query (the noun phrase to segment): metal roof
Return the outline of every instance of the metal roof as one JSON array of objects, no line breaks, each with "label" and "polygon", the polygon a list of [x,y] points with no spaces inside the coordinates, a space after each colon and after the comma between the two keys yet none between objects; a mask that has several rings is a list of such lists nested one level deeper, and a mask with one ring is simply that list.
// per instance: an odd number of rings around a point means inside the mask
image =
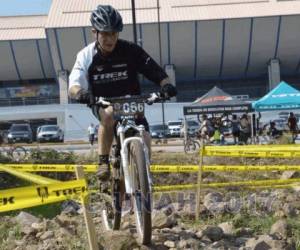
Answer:
[{"label": "metal roof", "polygon": [[34,39],[46,39],[45,30],[45,26],[47,19],[47,15],[38,15],[36,16],[18,16],[0,17],[0,41],[7,40],[13,40]]},{"label": "metal roof", "polygon": [[[178,0],[160,0],[160,14],[161,22],[173,22],[180,21],[203,20],[228,19],[236,18],[257,17],[300,14],[300,1],[284,0],[286,1],[266,0]],[[99,4],[110,4],[119,10],[123,18],[124,23],[128,24],[132,23],[131,12],[131,0],[71,0],[65,1],[57,0],[53,0],[46,25],[47,28],[73,27],[90,26],[89,18],[92,10]],[[136,3],[136,18],[138,23],[151,23],[157,21],[157,11],[156,6],[157,0],[138,0]]]}]

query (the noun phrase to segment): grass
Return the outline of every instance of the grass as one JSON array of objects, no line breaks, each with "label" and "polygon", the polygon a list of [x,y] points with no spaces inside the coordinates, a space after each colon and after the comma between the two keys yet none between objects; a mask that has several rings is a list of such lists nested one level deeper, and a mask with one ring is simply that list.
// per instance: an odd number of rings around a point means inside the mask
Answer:
[{"label": "grass", "polygon": [[153,152],[151,161],[153,165],[161,164],[162,165],[178,165],[182,164],[183,165],[198,165],[199,163],[199,155],[198,153],[192,154],[186,154],[182,152],[175,153],[159,152]]},{"label": "grass", "polygon": [[[248,228],[252,229],[256,236],[257,235],[264,234],[268,234],[270,230],[272,225],[278,220],[270,214],[268,215],[258,216],[247,213],[240,213],[235,215],[231,214],[221,214],[214,216],[205,216],[201,217],[199,221],[195,221],[194,219],[189,219],[188,217],[182,218],[182,222],[187,225],[200,229],[207,225],[214,225],[216,226],[224,222],[232,222],[235,229],[237,229],[235,233],[238,233],[238,229],[243,228]],[[300,216],[297,217],[287,218],[287,222],[292,228],[292,235],[298,247],[300,247]]]},{"label": "grass", "polygon": [[291,225],[292,229],[292,237],[295,241],[296,247],[297,250],[300,250],[300,216],[296,217],[298,218],[288,218],[287,220],[290,225]]},{"label": "grass", "polygon": [[248,214],[249,213],[244,213],[246,214],[237,214],[233,219],[233,225],[237,228],[243,228],[241,227],[247,228],[251,228],[255,233],[256,234],[265,234],[269,233],[271,226],[275,223],[277,219],[270,215],[257,216]]},{"label": "grass", "polygon": [[20,226],[18,225],[13,224],[13,223],[6,219],[2,219],[2,221],[0,224],[0,250],[5,250],[9,249],[9,243],[7,240],[9,237],[9,235],[12,235],[15,240],[19,240],[22,239],[21,230],[20,231]]}]

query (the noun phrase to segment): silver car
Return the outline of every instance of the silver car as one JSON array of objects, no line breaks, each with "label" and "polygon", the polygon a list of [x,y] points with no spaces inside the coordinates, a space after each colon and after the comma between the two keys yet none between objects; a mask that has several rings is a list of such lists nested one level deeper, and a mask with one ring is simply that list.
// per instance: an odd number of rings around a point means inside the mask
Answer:
[{"label": "silver car", "polygon": [[167,125],[159,124],[153,124],[155,125],[150,125],[150,133],[152,138],[159,138],[170,137],[170,133],[169,132],[168,127]]},{"label": "silver car", "polygon": [[52,141],[59,142],[63,142],[64,140],[64,134],[62,130],[56,125],[44,125],[37,128],[37,141],[40,142],[48,142]]}]

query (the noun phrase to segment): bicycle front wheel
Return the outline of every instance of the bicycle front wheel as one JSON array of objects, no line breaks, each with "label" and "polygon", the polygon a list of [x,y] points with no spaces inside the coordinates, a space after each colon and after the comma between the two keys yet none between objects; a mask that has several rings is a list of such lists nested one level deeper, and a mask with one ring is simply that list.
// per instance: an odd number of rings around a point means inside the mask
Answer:
[{"label": "bicycle front wheel", "polygon": [[11,150],[9,153],[10,157],[14,160],[18,161],[23,160],[26,158],[27,153],[26,149],[20,146],[17,146],[12,149]]},{"label": "bicycle front wheel", "polygon": [[147,169],[145,155],[141,142],[137,141],[133,141],[130,145],[129,158],[130,168],[133,172],[132,178],[133,180],[133,196],[134,210],[136,223],[136,227],[139,238],[142,244],[149,244],[151,241],[152,232],[151,209],[151,196],[148,176],[147,173]]},{"label": "bicycle front wheel", "polygon": [[199,142],[198,142],[194,140],[190,140],[186,142],[184,146],[184,150],[186,154],[191,153],[195,153],[200,147],[200,146]]},{"label": "bicycle front wheel", "polygon": [[114,176],[111,182],[111,196],[108,195],[104,193],[101,193],[102,202],[104,203],[104,207],[102,209],[101,215],[102,219],[102,223],[104,227],[105,230],[119,230],[120,228],[122,212],[122,202],[124,194],[124,183],[119,179],[115,179]]}]

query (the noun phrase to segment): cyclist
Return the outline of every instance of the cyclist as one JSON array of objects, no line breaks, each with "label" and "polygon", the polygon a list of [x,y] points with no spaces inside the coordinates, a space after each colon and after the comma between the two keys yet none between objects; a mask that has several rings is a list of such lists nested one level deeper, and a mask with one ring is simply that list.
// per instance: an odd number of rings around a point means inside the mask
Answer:
[{"label": "cyclist", "polygon": [[207,140],[209,142],[211,137],[214,135],[214,128],[212,122],[208,118],[206,114],[203,114],[201,118],[202,118],[202,122],[200,127],[199,129],[199,133],[202,139]]},{"label": "cyclist", "polygon": [[[172,97],[177,94],[177,90],[172,84],[166,73],[142,48],[135,44],[118,38],[123,28],[122,18],[119,12],[110,5],[98,5],[96,9],[92,11],[90,19],[92,26],[92,31],[96,41],[88,45],[77,54],[77,58],[75,64],[69,77],[69,96],[81,103],[88,104],[92,109],[93,114],[99,119],[100,123],[98,135],[98,139],[99,167],[97,172],[97,176],[102,183],[107,183],[110,177],[109,154],[113,139],[114,120],[112,107],[104,104],[103,97],[115,97],[127,95],[138,95],[141,93],[140,86],[138,79],[138,73],[142,74],[147,78],[161,87],[161,93],[168,97]],[[150,131],[146,118],[142,117],[136,121],[136,123],[145,125],[146,131]],[[150,151],[151,139],[149,133],[146,134],[145,139]],[[97,103],[103,106],[99,108],[93,104],[97,98]]]}]

